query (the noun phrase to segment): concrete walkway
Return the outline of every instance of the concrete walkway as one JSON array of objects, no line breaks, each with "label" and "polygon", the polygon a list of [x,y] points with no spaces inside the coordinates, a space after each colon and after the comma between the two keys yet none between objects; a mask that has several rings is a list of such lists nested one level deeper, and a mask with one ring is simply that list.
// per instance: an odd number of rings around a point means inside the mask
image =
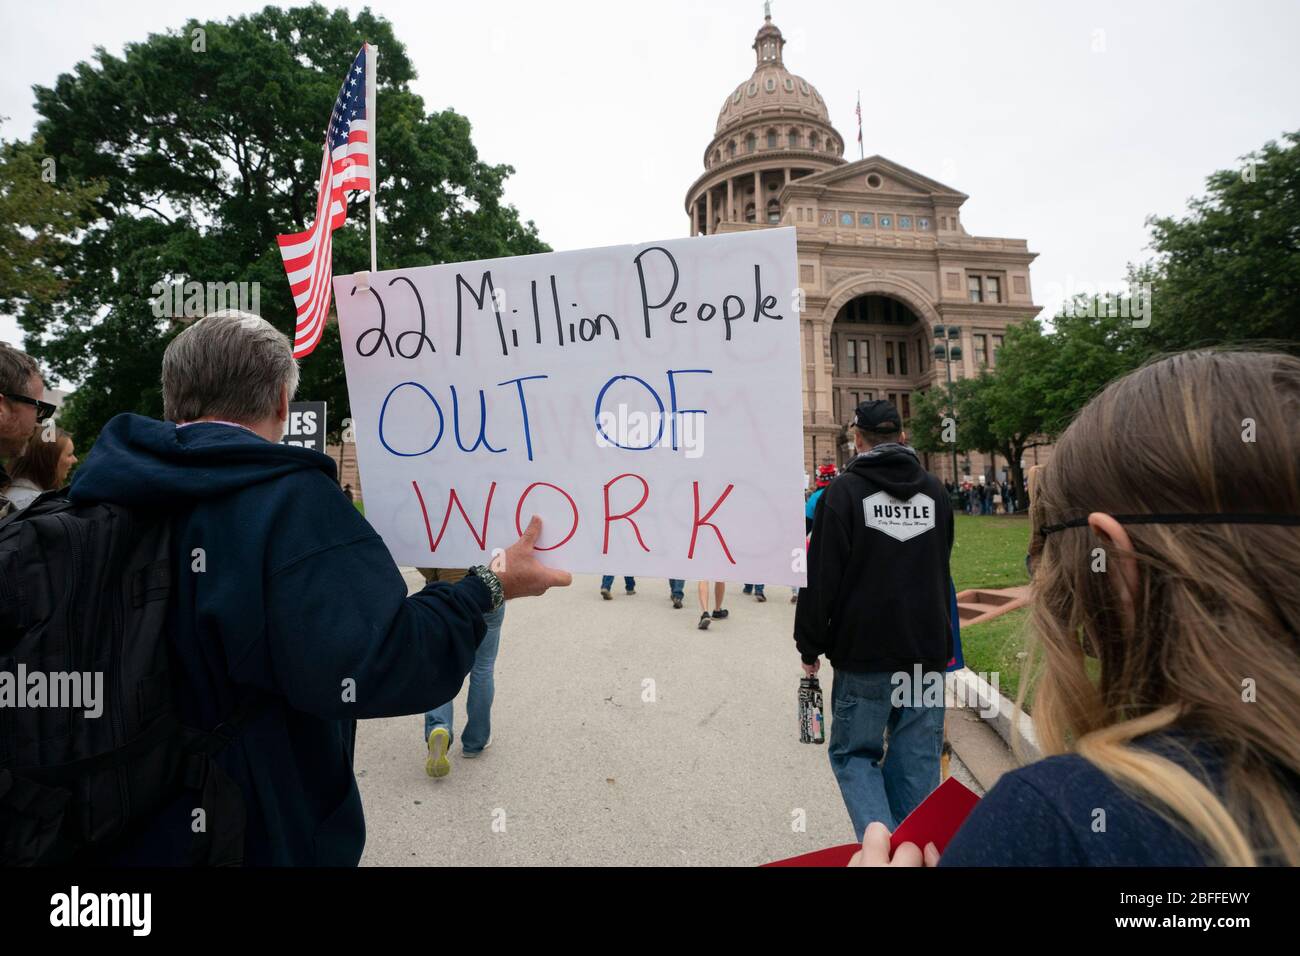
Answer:
[{"label": "concrete walkway", "polygon": [[[366,865],[755,865],[853,840],[853,832],[823,747],[798,743],[797,690],[801,672],[791,636],[794,610],[789,588],[772,586],[765,604],[741,594],[741,584],[728,585],[729,618],[699,632],[694,582],[688,583],[686,607],[673,610],[663,579],[638,580],[638,594],[627,598],[616,579],[613,601],[600,600],[598,577],[577,576],[571,588],[508,604],[497,665],[491,748],[474,761],[461,758],[458,738],[451,751],[452,772],[440,781],[426,777],[420,716],[360,722],[356,763],[367,819]],[[821,675],[829,721],[831,670],[824,662]],[[465,689],[456,700],[456,734],[463,728]],[[953,773],[980,789],[958,758]],[[413,591],[424,584],[413,570],[406,575]]]}]

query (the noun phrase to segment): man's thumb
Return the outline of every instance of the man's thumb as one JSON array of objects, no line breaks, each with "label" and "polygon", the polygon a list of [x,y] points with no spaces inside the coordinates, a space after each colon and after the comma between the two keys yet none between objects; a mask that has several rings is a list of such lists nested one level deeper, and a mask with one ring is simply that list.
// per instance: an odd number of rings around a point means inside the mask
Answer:
[{"label": "man's thumb", "polygon": [[527,543],[530,547],[534,546],[540,534],[542,527],[540,516],[534,515],[521,536],[521,542]]}]

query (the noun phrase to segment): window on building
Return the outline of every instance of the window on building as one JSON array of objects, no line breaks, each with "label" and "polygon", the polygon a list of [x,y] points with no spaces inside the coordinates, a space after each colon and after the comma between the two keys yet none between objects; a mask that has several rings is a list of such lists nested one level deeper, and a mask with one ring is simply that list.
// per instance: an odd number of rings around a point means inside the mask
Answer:
[{"label": "window on building", "polygon": [[987,302],[1000,303],[1000,278],[996,276],[987,276],[986,282]]},{"label": "window on building", "polygon": [[892,340],[885,343],[886,355],[886,373],[890,375],[895,375],[895,344]]},{"label": "window on building", "polygon": [[924,338],[916,342],[918,362],[918,372],[924,372],[926,369],[926,344]]},{"label": "window on building", "polygon": [[736,144],[734,140],[728,143],[727,149],[727,153],[729,158],[734,158],[736,154]]},{"label": "window on building", "polygon": [[908,375],[908,357],[909,347],[907,341],[902,341],[898,343],[899,357],[899,369],[901,375]]},{"label": "window on building", "polygon": [[969,301],[978,303],[983,301],[983,289],[981,276],[972,275],[968,277],[968,289]]},{"label": "window on building", "polygon": [[893,225],[891,216],[883,214],[879,218],[879,227],[882,229],[891,229]]},{"label": "window on building", "polygon": [[859,341],[859,349],[860,361],[863,373],[867,375],[871,375],[871,356],[870,343],[866,340]]},{"label": "window on building", "polygon": [[813,151],[819,149],[820,141],[819,135],[815,132],[810,135],[810,147]]},{"label": "window on building", "polygon": [[746,151],[751,153],[755,151],[756,147],[756,136],[752,133],[750,133],[746,136],[745,141]]},{"label": "window on building", "polygon": [[840,225],[842,226],[851,228],[854,224],[854,214],[851,212],[841,212],[840,217]]},{"label": "window on building", "polygon": [[903,393],[900,397],[902,403],[900,410],[901,416],[905,421],[910,418],[910,395],[907,393]]},{"label": "window on building", "polygon": [[820,220],[820,225],[833,225],[835,220],[834,217],[834,212],[829,210],[821,211]]},{"label": "window on building", "polygon": [[976,366],[981,368],[987,366],[987,336],[983,334],[975,334],[973,338],[975,353],[975,362]]},{"label": "window on building", "polygon": [[898,397],[898,393],[887,393],[887,400],[897,409],[899,405]]},{"label": "window on building", "polygon": [[872,213],[862,213],[859,217],[859,223],[862,228],[874,228],[874,217]]},{"label": "window on building", "polygon": [[780,222],[781,214],[779,201],[774,199],[768,202],[767,211],[767,220],[769,224],[776,224]]},{"label": "window on building", "polygon": [[837,389],[832,391],[833,399],[833,416],[835,421],[841,421],[840,413],[841,407],[841,390]]},{"label": "window on building", "polygon": [[788,133],[788,147],[795,148],[799,146],[799,134],[797,130],[792,128]]},{"label": "window on building", "polygon": [[767,148],[776,148],[778,141],[778,135],[775,129],[769,129],[767,133]]},{"label": "window on building", "polygon": [[849,339],[846,344],[847,349],[848,369],[850,374],[858,374],[858,363],[856,347],[856,340]]},{"label": "window on building", "polygon": [[995,366],[996,365],[997,357],[1003,343],[1003,336],[999,335],[994,335],[992,338],[992,355]]},{"label": "window on building", "polygon": [[756,208],[754,203],[748,203],[745,208],[745,221],[751,223],[756,222]]},{"label": "window on building", "polygon": [[899,216],[899,228],[902,230],[911,230],[912,226],[912,218],[909,216]]},{"label": "window on building", "polygon": [[917,228],[921,231],[930,231],[931,226],[930,219],[926,217],[918,217],[917,222]]}]

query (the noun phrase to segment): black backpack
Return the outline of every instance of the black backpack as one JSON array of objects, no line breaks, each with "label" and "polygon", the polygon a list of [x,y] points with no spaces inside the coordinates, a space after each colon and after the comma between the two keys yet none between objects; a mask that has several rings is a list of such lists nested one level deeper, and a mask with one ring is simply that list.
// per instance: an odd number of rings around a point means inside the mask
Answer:
[{"label": "black backpack", "polygon": [[[166,624],[173,575],[170,518],[112,504],[73,503],[62,490],[42,494],[26,509],[0,519],[0,866],[109,861],[112,849],[189,789],[196,791],[188,857],[192,865],[240,865],[243,854],[245,811],[240,790],[212,758],[267,706],[264,698],[247,696],[221,725],[209,733],[182,726],[174,709]],[[95,716],[89,716],[96,674],[102,675]],[[36,696],[33,675],[44,675],[46,698]],[[82,696],[78,706],[71,691],[79,683]]]}]

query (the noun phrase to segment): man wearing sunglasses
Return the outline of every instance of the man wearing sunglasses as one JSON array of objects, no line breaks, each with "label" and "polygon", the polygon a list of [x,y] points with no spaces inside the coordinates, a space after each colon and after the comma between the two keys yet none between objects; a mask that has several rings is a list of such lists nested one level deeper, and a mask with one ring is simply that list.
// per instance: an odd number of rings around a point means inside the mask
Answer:
[{"label": "man wearing sunglasses", "polygon": [[38,423],[45,421],[54,412],[54,406],[43,400],[45,386],[35,361],[28,355],[4,343],[0,343],[0,518],[10,511],[10,503],[3,493],[11,482],[4,466],[7,461],[21,454]]}]

